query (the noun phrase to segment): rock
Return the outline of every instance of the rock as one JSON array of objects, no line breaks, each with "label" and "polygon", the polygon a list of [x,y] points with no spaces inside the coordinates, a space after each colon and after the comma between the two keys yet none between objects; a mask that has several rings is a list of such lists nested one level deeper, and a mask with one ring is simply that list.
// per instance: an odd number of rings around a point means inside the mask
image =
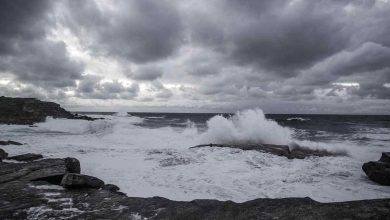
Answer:
[{"label": "rock", "polygon": [[55,184],[59,185],[62,179],[63,175],[69,172],[68,168],[65,163],[65,159],[44,159],[42,160],[23,163],[12,163],[2,164],[0,167],[0,184],[9,182],[14,181],[23,181],[21,182],[30,181],[43,180]]},{"label": "rock", "polygon": [[22,145],[24,144],[15,141],[11,141],[9,140],[7,141],[0,141],[0,145]]},{"label": "rock", "polygon": [[372,161],[365,163],[362,167],[363,171],[365,172],[369,179],[382,185],[386,185],[390,186],[390,163],[387,163],[379,161]]},{"label": "rock", "polygon": [[26,153],[28,154],[25,154],[9,157],[7,159],[20,161],[24,161],[24,162],[28,161],[32,161],[36,160],[41,159],[44,157],[40,154]]},{"label": "rock", "polygon": [[81,170],[80,167],[80,162],[75,158],[71,158],[69,157],[64,159],[65,165],[67,169],[70,173],[75,173],[79,174]]},{"label": "rock", "polygon": [[6,152],[2,149],[0,149],[0,163],[4,158],[5,160],[8,156],[8,153]]},{"label": "rock", "polygon": [[50,116],[54,118],[80,119],[85,120],[94,120],[96,119],[86,116],[76,116],[62,108],[58,103],[41,101],[37,99],[33,98],[13,98],[1,96],[0,99],[0,124],[26,124],[30,125],[39,122],[45,121],[46,117]]},{"label": "rock", "polygon": [[269,153],[274,155],[287,157],[289,159],[303,159],[310,156],[315,156],[319,157],[328,156],[344,156],[347,154],[343,152],[336,153],[332,153],[324,150],[315,150],[308,148],[295,145],[291,151],[289,146],[285,145],[260,144],[255,145],[245,144],[206,144],[204,145],[198,145],[190,148],[209,147],[223,147],[234,148],[244,150],[254,150],[262,152]]},{"label": "rock", "polygon": [[379,161],[387,163],[390,163],[390,152],[383,152],[380,159],[379,160]]},{"label": "rock", "polygon": [[94,188],[98,189],[102,187],[104,184],[104,182],[98,178],[86,175],[72,173],[68,173],[63,176],[61,183],[62,186],[68,188]]},{"label": "rock", "polygon": [[102,190],[107,190],[112,192],[116,192],[120,190],[121,189],[117,186],[113,184],[105,184],[102,188]]}]

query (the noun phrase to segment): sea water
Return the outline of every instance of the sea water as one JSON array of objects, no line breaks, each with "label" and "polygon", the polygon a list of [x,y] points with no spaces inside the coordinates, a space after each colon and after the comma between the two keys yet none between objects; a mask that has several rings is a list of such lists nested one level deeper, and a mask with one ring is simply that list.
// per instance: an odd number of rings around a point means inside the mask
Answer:
[{"label": "sea water", "polygon": [[[81,162],[81,173],[99,177],[106,182],[118,185],[128,196],[143,197],[160,196],[175,200],[211,199],[228,200],[239,202],[260,198],[307,197],[323,202],[381,198],[390,197],[390,188],[376,184],[368,179],[360,167],[365,162],[379,159],[381,152],[390,151],[390,116],[314,115],[264,115],[260,109],[254,109],[231,114],[146,113],[89,113],[105,119],[92,121],[47,118],[45,123],[37,123],[35,128],[25,125],[0,125],[0,140],[13,140],[26,144],[22,146],[1,146],[11,155],[26,153],[39,153],[49,157],[77,157]],[[290,159],[265,153],[228,148],[189,148],[196,145],[209,143],[254,144],[258,143],[277,144],[287,144],[295,143],[315,149],[324,149],[334,152],[345,152],[348,156],[328,157],[311,157],[304,159]]]}]

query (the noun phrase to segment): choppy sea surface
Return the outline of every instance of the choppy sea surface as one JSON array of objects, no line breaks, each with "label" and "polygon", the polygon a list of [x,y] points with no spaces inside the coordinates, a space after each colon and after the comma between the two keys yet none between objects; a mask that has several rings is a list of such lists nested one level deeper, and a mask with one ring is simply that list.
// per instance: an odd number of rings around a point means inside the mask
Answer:
[{"label": "choppy sea surface", "polygon": [[[0,125],[0,140],[11,140],[27,143],[22,146],[1,146],[12,155],[23,153],[40,153],[48,157],[77,157],[81,162],[82,173],[99,177],[109,183],[117,184],[128,196],[145,197],[160,196],[175,200],[209,199],[230,200],[240,202],[259,198],[309,197],[322,202],[341,201],[390,197],[390,188],[379,185],[367,179],[361,168],[362,164],[370,160],[378,160],[382,151],[390,151],[390,116],[317,115],[264,115],[260,109],[252,109],[233,114],[146,113],[87,113],[93,116],[104,117],[103,120],[90,121],[48,118],[46,122],[36,124],[35,128],[25,125]],[[286,158],[254,151],[245,151],[229,148],[204,148],[188,149],[193,146],[208,143],[249,143],[288,144],[295,143],[315,149],[323,149],[336,152],[346,152],[349,156],[329,157],[314,157],[290,160]]]}]

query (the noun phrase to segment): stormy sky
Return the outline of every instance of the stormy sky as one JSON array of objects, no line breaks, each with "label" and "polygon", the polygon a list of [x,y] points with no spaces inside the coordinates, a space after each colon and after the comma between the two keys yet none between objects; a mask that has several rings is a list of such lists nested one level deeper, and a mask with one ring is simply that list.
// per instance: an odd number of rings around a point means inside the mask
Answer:
[{"label": "stormy sky", "polygon": [[242,109],[258,107],[269,113],[390,114],[390,0],[271,0],[213,0],[141,0],[50,1],[46,0],[1,0],[0,5],[0,96],[32,97],[59,102],[69,110],[130,111],[217,112],[230,112]]}]

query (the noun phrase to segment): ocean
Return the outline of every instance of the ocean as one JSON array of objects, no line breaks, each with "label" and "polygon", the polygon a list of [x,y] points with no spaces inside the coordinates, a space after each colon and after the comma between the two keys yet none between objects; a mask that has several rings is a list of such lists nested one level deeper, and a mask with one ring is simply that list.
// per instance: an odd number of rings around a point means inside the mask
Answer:
[{"label": "ocean", "polygon": [[[143,197],[160,196],[175,200],[211,199],[228,200],[239,202],[261,198],[309,197],[322,202],[358,200],[390,197],[390,188],[376,184],[368,179],[361,168],[363,163],[372,160],[378,160],[382,152],[390,150],[390,116],[346,115],[287,115],[265,114],[259,109],[252,109],[233,114],[147,113],[122,112],[116,113],[107,113],[89,112],[88,115],[105,118],[102,120],[90,121],[48,118],[46,122],[38,123],[34,126],[20,125],[0,125],[0,140],[13,140],[27,144],[20,146],[1,146],[12,155],[24,153],[40,153],[48,157],[75,157],[80,160],[82,173],[98,177],[109,183],[118,185],[128,196]],[[290,159],[256,151],[246,151],[230,148],[203,148],[189,149],[193,146],[208,143],[225,144],[255,144],[260,143],[288,145],[294,143],[314,149],[325,149],[331,152],[343,152],[347,156],[327,157],[312,157],[304,159]]]}]

